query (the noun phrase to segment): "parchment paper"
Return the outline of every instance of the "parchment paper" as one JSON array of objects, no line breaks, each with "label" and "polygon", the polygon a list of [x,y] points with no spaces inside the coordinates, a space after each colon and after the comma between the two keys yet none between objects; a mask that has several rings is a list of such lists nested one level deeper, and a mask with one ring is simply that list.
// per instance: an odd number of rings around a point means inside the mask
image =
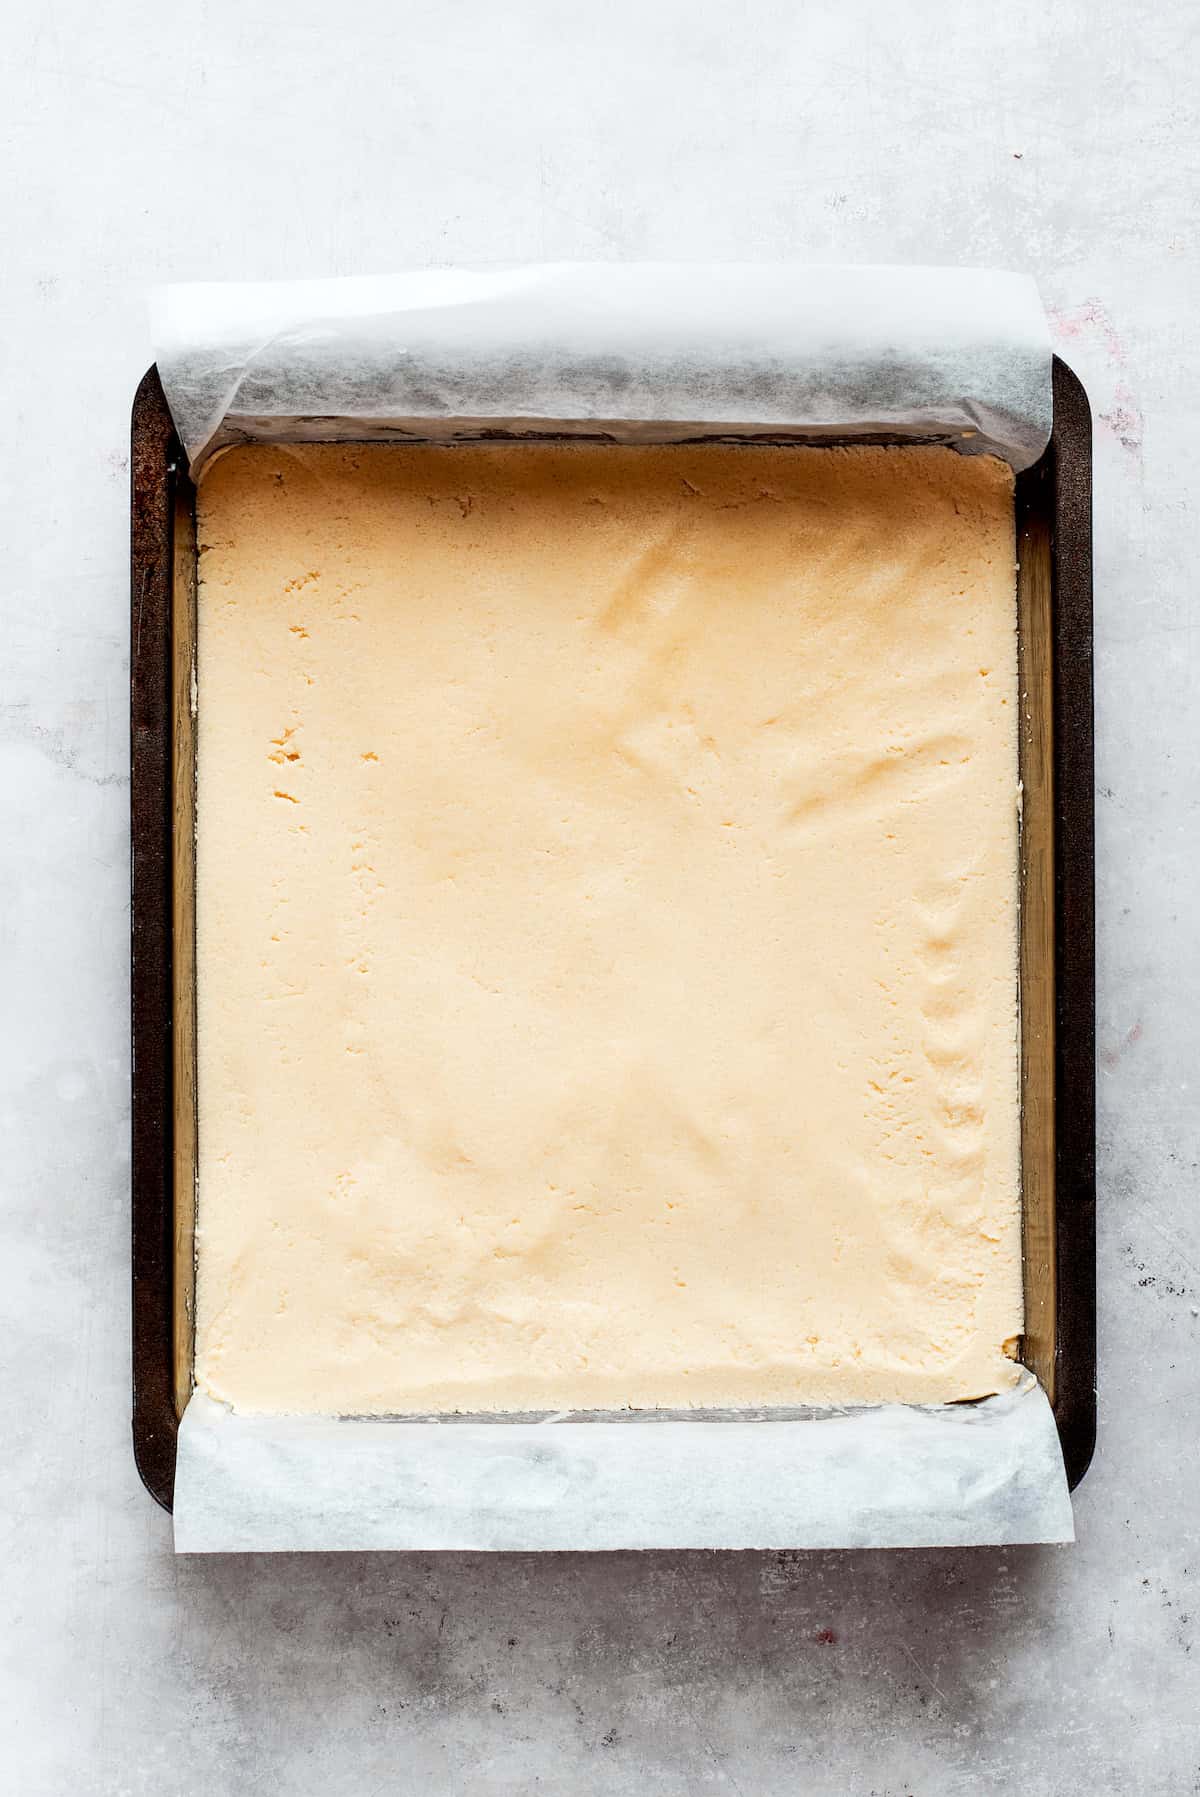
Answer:
[{"label": "parchment paper", "polygon": [[[733,265],[557,265],[531,268],[417,271],[390,277],[277,285],[196,285],[158,290],[152,304],[157,365],[194,473],[222,445],[245,440],[440,440],[550,430],[649,442],[695,437],[852,439],[878,435],[948,442],[966,453],[995,452],[1021,470],[1044,449],[1051,425],[1051,349],[1036,289],[1026,277],[989,271]],[[239,1416],[197,1392],[181,1422],[175,1493],[176,1550],[749,1548],[955,1545],[1071,1540],[1071,1507],[1050,1404],[1030,1375],[1014,1392],[973,1404],[768,1414],[764,1417],[402,1421]]]},{"label": "parchment paper", "polygon": [[659,441],[700,434],[945,437],[1027,467],[1044,449],[1051,424],[1050,337],[1036,289],[1028,277],[996,271],[647,263],[424,270],[385,277],[259,285],[200,284],[157,289],[151,301],[156,357],[168,402],[195,470],[215,447],[238,440],[457,437],[493,430],[571,429]]},{"label": "parchment paper", "polygon": [[815,1412],[788,1420],[549,1420],[541,1422],[392,1422],[238,1416],[201,1394],[194,1395],[182,1421],[176,1479],[175,1542],[177,1552],[362,1549],[483,1551],[944,1546],[1073,1540],[1072,1515],[1053,1418],[1043,1391],[1030,1376],[1017,1390],[974,1405]]}]

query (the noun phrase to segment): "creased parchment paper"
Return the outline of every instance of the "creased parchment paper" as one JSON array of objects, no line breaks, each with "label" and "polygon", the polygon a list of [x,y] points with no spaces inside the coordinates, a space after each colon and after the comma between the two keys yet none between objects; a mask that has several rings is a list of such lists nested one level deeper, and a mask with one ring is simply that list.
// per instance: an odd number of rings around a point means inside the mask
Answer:
[{"label": "creased parchment paper", "polygon": [[[1025,277],[991,271],[732,265],[560,265],[492,270],[424,270],[391,277],[265,285],[195,285],[158,290],[152,306],[158,372],[194,471],[219,447],[236,441],[445,439],[546,430],[648,442],[698,437],[934,440],[1003,456],[1019,471],[1040,455],[1051,430],[1051,343],[1035,288]],[[944,1546],[1070,1540],[1074,1532],[1063,1464],[1048,1399],[1030,1375],[1012,1392],[973,1404],[725,1416],[396,1421],[238,1415],[197,1392],[181,1420],[175,1494],[176,1551],[344,1549],[551,1549]]]},{"label": "creased parchment paper", "polygon": [[179,1552],[300,1549],[583,1550],[678,1548],[826,1548],[1059,1542],[1073,1539],[1072,1515],[1053,1418],[1044,1393],[1031,1377],[1011,1393],[968,1406],[889,1406],[786,1420],[469,1422],[392,1422],[241,1416],[197,1393],[182,1419],[176,1480],[175,1541]]},{"label": "creased parchment paper", "polygon": [[1050,336],[1035,286],[1027,277],[996,271],[647,263],[424,270],[392,276],[260,285],[199,284],[161,288],[152,296],[152,324],[159,375],[194,470],[220,445],[233,441],[440,438],[547,428],[605,432],[625,441],[721,434],[939,437],[1004,456],[1017,470],[1035,461],[1048,440],[1051,419]]}]

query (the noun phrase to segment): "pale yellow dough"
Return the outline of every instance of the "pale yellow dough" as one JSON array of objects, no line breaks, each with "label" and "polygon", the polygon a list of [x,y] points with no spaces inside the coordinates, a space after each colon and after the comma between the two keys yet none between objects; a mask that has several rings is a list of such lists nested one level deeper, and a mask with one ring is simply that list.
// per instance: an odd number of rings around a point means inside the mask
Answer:
[{"label": "pale yellow dough", "polygon": [[1011,1340],[1022,1329],[1016,1010],[1017,786],[1013,496],[1007,468],[942,449],[491,446],[239,448],[213,462],[200,485],[198,932],[200,1158],[196,1375],[201,1388],[245,1410],[361,1412],[767,1405],[970,1398],[1012,1385]]}]

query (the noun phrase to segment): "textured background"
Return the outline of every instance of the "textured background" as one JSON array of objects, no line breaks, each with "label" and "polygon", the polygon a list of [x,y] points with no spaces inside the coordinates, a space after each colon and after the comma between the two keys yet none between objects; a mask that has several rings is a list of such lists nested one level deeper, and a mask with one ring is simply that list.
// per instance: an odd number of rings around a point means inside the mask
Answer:
[{"label": "textured background", "polygon": [[[11,424],[0,460],[5,625],[0,663],[0,1171],[6,1625],[0,1638],[7,1788],[22,1794],[286,1793],[731,1791],[742,1797],[1200,1791],[1198,1438],[1200,1307],[1199,1131],[1190,1075],[1200,1049],[1193,509],[1200,13],[1190,2],[835,0],[434,3],[197,0],[191,7],[33,0],[10,31],[0,76],[6,230],[0,369]],[[1101,1448],[1077,1499],[1078,1545],[1060,1550],[843,1556],[369,1557],[175,1562],[167,1520],[140,1491],[128,1446],[127,438],[129,398],[149,359],[142,295],[158,279],[339,273],[436,260],[770,256],[991,263],[1032,269],[1096,413]]]}]

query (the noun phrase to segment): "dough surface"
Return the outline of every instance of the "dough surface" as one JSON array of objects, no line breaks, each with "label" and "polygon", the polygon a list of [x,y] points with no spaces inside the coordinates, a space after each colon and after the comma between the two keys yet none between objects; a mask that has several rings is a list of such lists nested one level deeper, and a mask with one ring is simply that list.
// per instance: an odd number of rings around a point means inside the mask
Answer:
[{"label": "dough surface", "polygon": [[198,696],[198,1385],[243,1410],[365,1413],[946,1401],[1003,1390],[1018,1374],[1004,1347],[1022,1329],[1016,980],[1017,746],[1013,496],[1007,467],[942,449],[494,445],[246,447],[218,456],[201,480]]}]

